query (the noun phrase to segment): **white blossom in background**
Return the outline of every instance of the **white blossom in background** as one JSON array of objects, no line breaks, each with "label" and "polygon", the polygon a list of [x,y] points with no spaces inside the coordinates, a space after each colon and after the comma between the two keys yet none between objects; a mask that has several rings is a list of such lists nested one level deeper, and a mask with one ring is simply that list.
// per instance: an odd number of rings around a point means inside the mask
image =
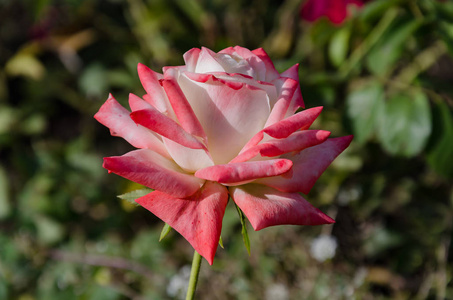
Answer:
[{"label": "white blossom in background", "polygon": [[171,278],[169,283],[167,287],[167,294],[171,297],[173,297],[177,299],[184,299],[187,290],[190,277],[191,267],[187,265],[181,268],[178,273]]},{"label": "white blossom in background", "polygon": [[277,283],[269,285],[266,289],[265,294],[265,299],[268,300],[288,300],[289,298],[289,292],[286,286],[282,284],[278,283]]},{"label": "white blossom in background", "polygon": [[313,258],[320,262],[324,262],[326,260],[333,258],[335,255],[336,250],[337,246],[337,242],[336,238],[330,235],[320,235],[311,242],[310,252]]},{"label": "white blossom in background", "polygon": [[356,186],[345,189],[341,189],[339,193],[337,198],[338,204],[342,206],[346,206],[351,202],[356,201],[360,198],[362,194],[362,190],[361,187]]}]

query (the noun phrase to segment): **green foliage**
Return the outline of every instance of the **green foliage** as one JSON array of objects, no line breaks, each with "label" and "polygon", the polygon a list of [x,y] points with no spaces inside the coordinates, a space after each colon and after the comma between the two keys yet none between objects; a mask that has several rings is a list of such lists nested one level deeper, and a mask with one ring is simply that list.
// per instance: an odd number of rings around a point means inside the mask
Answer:
[{"label": "green foliage", "polygon": [[367,56],[367,65],[370,70],[380,76],[384,76],[388,74],[390,68],[395,67],[395,63],[401,58],[406,46],[408,45],[408,41],[417,29],[421,26],[423,21],[419,20],[408,19],[401,22],[399,22],[390,27],[390,28],[373,48]]},{"label": "green foliage", "polygon": [[384,149],[390,153],[396,155],[402,155],[410,157],[420,153],[423,149],[431,133],[431,115],[430,108],[427,97],[421,93],[417,93],[413,95],[398,94],[391,97],[384,102],[380,109],[379,116],[378,136]]},{"label": "green foliage", "polygon": [[348,117],[351,119],[353,131],[355,135],[354,137],[357,142],[362,144],[369,140],[371,136],[378,127],[380,107],[384,104],[384,91],[382,85],[377,82],[368,82],[365,84],[361,85],[349,93],[348,97],[346,100]]},{"label": "green foliage", "polygon": [[434,115],[435,125],[434,130],[438,135],[437,140],[428,154],[427,158],[428,162],[433,169],[447,178],[453,178],[453,165],[450,160],[453,156],[453,116],[452,112],[444,102],[440,102],[435,105]]},{"label": "green foliage", "polygon": [[8,178],[5,171],[1,166],[0,169],[0,220],[4,219],[10,215],[11,211],[11,207],[9,193],[9,183]]},{"label": "green foliage", "polygon": [[166,223],[165,223],[163,228],[162,229],[159,239],[159,242],[163,240],[170,232],[172,228],[171,227],[171,226]]},{"label": "green foliage", "polygon": [[127,201],[136,205],[138,205],[135,201],[135,200],[148,194],[154,190],[148,188],[144,188],[144,189],[135,190],[121,195],[116,196],[119,198]]},{"label": "green foliage", "polygon": [[[217,51],[228,46],[264,47],[280,72],[296,63],[300,64],[301,91],[307,107],[324,106],[323,112],[312,128],[331,130],[333,136],[355,134],[351,147],[336,159],[306,198],[318,208],[336,217],[336,225],[320,227],[271,227],[259,232],[248,232],[244,214],[237,208],[227,207],[217,254],[213,267],[203,266],[197,295],[201,299],[267,299],[272,287],[286,291],[289,299],[453,299],[452,270],[453,120],[452,88],[453,50],[453,2],[432,0],[397,1],[379,0],[368,1],[342,24],[334,26],[324,18],[312,23],[301,21],[299,14],[300,1],[259,1],[155,0],[103,1],[95,0],[33,1],[1,1],[0,68],[0,299],[169,299],[166,289],[180,268],[189,263],[194,249],[178,234],[167,235],[171,228],[134,203],[136,199],[152,191],[108,173],[102,167],[102,157],[121,155],[133,149],[123,140],[109,135],[107,129],[95,121],[93,116],[111,91],[119,102],[127,106],[127,93],[144,94],[136,72],[137,62],[145,63],[158,72],[165,65],[183,64],[182,54],[193,47],[205,46]],[[321,233],[334,235],[338,242],[337,255],[329,262],[319,263],[310,254],[310,242]],[[250,256],[244,255],[244,243]]]},{"label": "green foliage", "polygon": [[243,241],[249,256],[251,255],[250,248],[250,240],[248,235],[246,223],[246,219],[241,209],[235,204],[236,209],[238,213],[240,220],[242,229],[241,232],[243,237]]},{"label": "green foliage", "polygon": [[332,63],[337,67],[341,65],[344,61],[348,53],[351,31],[351,26],[344,26],[337,31],[333,36],[330,42],[329,47],[329,57]]}]

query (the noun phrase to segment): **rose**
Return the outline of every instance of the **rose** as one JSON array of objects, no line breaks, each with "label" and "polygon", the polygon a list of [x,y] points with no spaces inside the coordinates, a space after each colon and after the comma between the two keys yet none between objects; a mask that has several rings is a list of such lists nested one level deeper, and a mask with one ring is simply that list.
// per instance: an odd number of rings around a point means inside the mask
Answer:
[{"label": "rose", "polygon": [[321,112],[322,107],[307,109],[295,114],[296,110],[304,105],[299,86],[297,64],[279,75],[267,54],[262,49],[250,50],[238,46],[215,53],[206,48],[189,50],[184,56],[185,66],[165,67],[163,75],[152,71],[140,63],[138,67],[138,74],[146,93],[142,99],[130,93],[129,102],[132,113],[121,106],[111,95],[95,116],[98,121],[109,128],[112,135],[122,137],[138,149],[124,155],[104,158],[104,169],[156,190],[135,200],[183,235],[196,250],[212,264],[220,237],[222,222],[229,196],[243,212],[256,230],[279,224],[314,225],[335,222],[306,201],[298,192],[308,193],[318,178],[327,167],[350,143],[352,136],[327,139],[330,133],[322,130],[307,130]]},{"label": "rose", "polygon": [[348,8],[353,5],[357,7],[362,7],[364,0],[306,0],[301,7],[300,15],[305,21],[313,22],[320,18],[324,16],[328,18],[331,22],[338,25],[342,24],[349,14],[348,12]]}]

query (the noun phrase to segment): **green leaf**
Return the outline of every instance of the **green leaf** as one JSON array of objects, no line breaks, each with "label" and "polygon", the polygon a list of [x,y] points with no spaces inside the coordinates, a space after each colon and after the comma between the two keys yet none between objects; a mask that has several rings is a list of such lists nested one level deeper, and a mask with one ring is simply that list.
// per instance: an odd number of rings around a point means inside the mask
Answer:
[{"label": "green leaf", "polygon": [[47,8],[49,8],[51,0],[37,0],[32,2],[33,4],[33,9],[34,15],[36,19],[39,19],[40,15],[41,17],[43,13],[46,9]]},{"label": "green leaf", "polygon": [[116,196],[119,198],[127,201],[131,203],[138,204],[134,201],[137,199],[148,194],[154,190],[146,188],[144,189],[137,190],[120,195]]},{"label": "green leaf", "polygon": [[379,107],[383,105],[383,101],[384,91],[382,85],[373,81],[361,86],[357,89],[352,91],[347,97],[346,101],[347,109],[347,114],[351,121],[356,143],[357,142],[363,144],[368,140],[375,130],[377,126],[377,123]]},{"label": "green leaf", "polygon": [[394,65],[401,56],[403,54],[404,48],[407,44],[407,41],[413,34],[423,23],[423,21],[411,19],[405,22],[399,22],[391,27],[382,37],[379,43],[373,47],[367,57],[367,65],[371,72],[382,76],[387,73]]},{"label": "green leaf", "polygon": [[103,96],[108,87],[107,76],[108,73],[104,66],[99,63],[94,63],[85,68],[85,69],[79,78],[79,85],[82,91],[88,96],[93,96],[98,97]]},{"label": "green leaf", "polygon": [[33,135],[42,133],[45,129],[47,124],[45,123],[47,122],[45,117],[41,114],[34,114],[29,117],[23,120],[20,125],[20,130],[24,133],[29,135]]},{"label": "green leaf", "polygon": [[329,57],[332,63],[337,67],[341,65],[345,59],[348,52],[349,46],[349,41],[351,33],[350,26],[345,26],[337,31],[333,36],[330,42],[328,50]]},{"label": "green leaf", "polygon": [[196,0],[176,0],[176,3],[179,7],[194,24],[199,28],[203,28],[209,20],[208,21],[208,16],[202,5]]},{"label": "green leaf", "polygon": [[427,156],[427,160],[431,168],[436,172],[448,178],[453,178],[453,164],[451,163],[453,155],[453,115],[448,106],[445,102],[439,102],[434,108],[434,120],[438,122],[434,124],[434,132],[438,133],[440,137],[435,143],[433,147],[429,152]]},{"label": "green leaf", "polygon": [[36,225],[37,233],[38,240],[45,244],[53,244],[61,240],[64,236],[65,231],[65,227],[61,224],[54,220],[44,215],[37,215],[34,220]]},{"label": "green leaf", "polygon": [[9,194],[9,181],[7,175],[7,174],[4,169],[0,166],[0,220],[2,220],[9,216],[11,212],[11,208]]},{"label": "green leaf", "polygon": [[5,70],[8,75],[17,76],[22,76],[30,78],[36,80],[42,79],[46,72],[46,68],[44,66],[33,54],[20,52],[6,62]]},{"label": "green leaf", "polygon": [[163,227],[159,238],[159,242],[163,240],[170,232],[172,228],[169,224],[165,223],[164,227]]},{"label": "green leaf", "polygon": [[404,236],[397,232],[394,232],[388,229],[377,226],[372,229],[372,234],[370,234],[369,238],[364,241],[364,246],[363,250],[368,256],[375,257],[381,255],[386,255],[389,250],[404,243]]},{"label": "green leaf", "polygon": [[121,296],[118,291],[116,291],[114,286],[112,285],[104,286],[106,285],[100,285],[96,283],[93,283],[92,285],[87,288],[85,293],[82,298],[81,296],[80,298],[90,300],[115,300],[120,298]]},{"label": "green leaf", "polygon": [[240,219],[242,227],[242,233],[244,244],[246,248],[249,255],[249,256],[251,255],[250,246],[250,241],[248,235],[246,224],[245,217],[243,213],[239,207],[235,204],[235,206],[238,212]]},{"label": "green leaf", "polygon": [[8,299],[8,287],[7,282],[4,277],[3,274],[0,273],[0,298],[3,299]]},{"label": "green leaf", "polygon": [[363,9],[360,10],[359,18],[361,21],[368,22],[381,18],[384,13],[391,8],[398,5],[401,0],[392,1],[384,0],[376,0],[371,2],[363,6]]},{"label": "green leaf", "polygon": [[17,119],[20,119],[19,115],[16,109],[13,108],[8,106],[2,106],[4,105],[0,106],[0,134],[6,134],[11,133],[11,132],[14,127],[14,123],[15,123]]},{"label": "green leaf", "polygon": [[219,244],[222,249],[224,249],[223,241],[222,240],[221,235],[219,239]]},{"label": "green leaf", "polygon": [[448,22],[452,22],[451,21],[453,17],[453,2],[451,1],[432,1],[430,4],[430,8],[435,8],[436,12],[436,18],[439,20],[443,20]]},{"label": "green leaf", "polygon": [[439,34],[440,36],[447,46],[449,51],[450,51],[450,54],[453,55],[453,24],[452,24],[448,22],[439,22]]},{"label": "green leaf", "polygon": [[380,125],[378,132],[379,139],[384,149],[391,154],[396,155],[402,155],[408,157],[416,156],[424,147],[431,133],[432,126],[431,121],[431,115],[430,108],[427,97],[423,93],[419,92],[411,95],[405,94],[399,94],[392,97],[386,101],[381,110],[379,120]]}]

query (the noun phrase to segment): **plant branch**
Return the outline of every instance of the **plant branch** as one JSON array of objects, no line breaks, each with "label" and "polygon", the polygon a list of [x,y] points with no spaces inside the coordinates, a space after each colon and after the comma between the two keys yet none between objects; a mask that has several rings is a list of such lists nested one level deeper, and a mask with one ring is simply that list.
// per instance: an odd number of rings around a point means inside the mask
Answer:
[{"label": "plant branch", "polygon": [[426,49],[421,52],[414,58],[413,62],[401,71],[399,75],[395,79],[395,81],[409,84],[421,73],[429,68],[435,63],[436,63],[441,56],[447,51],[447,47],[443,42],[439,40],[430,47]]},{"label": "plant branch", "polygon": [[194,249],[194,254],[192,264],[190,279],[186,296],[186,300],[193,300],[195,295],[196,288],[198,280],[199,270],[200,272],[201,261],[202,259],[200,254],[195,250]]},{"label": "plant branch", "polygon": [[340,77],[344,78],[347,77],[354,68],[378,41],[388,28],[393,21],[398,15],[398,10],[395,8],[390,8],[384,15],[374,29],[358,47],[354,51],[346,62],[343,63],[339,70]]},{"label": "plant branch", "polygon": [[93,254],[73,253],[63,251],[54,249],[50,251],[49,255],[52,259],[56,260],[89,265],[96,266],[101,266],[132,271],[146,277],[150,280],[155,279],[152,273],[149,269],[138,263],[130,261],[126,259],[119,257],[106,256]]}]

